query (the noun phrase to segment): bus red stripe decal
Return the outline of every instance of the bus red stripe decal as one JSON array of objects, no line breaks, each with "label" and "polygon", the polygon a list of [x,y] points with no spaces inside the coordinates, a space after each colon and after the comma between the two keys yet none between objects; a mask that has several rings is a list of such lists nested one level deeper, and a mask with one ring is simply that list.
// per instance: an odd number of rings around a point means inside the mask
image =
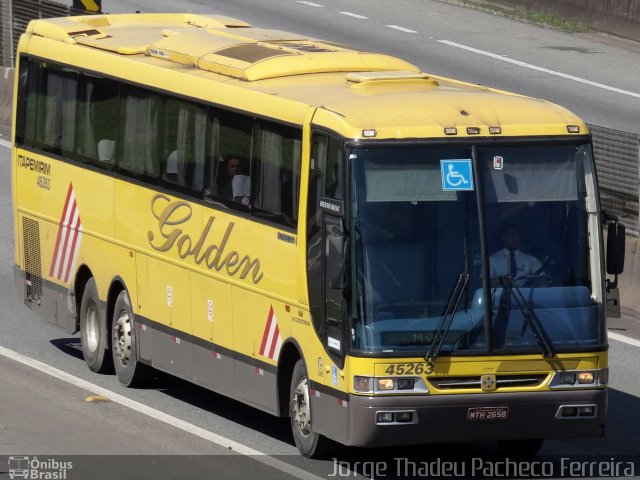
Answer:
[{"label": "bus red stripe decal", "polygon": [[264,356],[267,340],[273,319],[274,315],[273,307],[271,305],[270,309],[267,322],[265,326],[265,330],[264,331],[260,349],[259,354],[262,356]]},{"label": "bus red stripe decal", "polygon": [[54,272],[54,276],[59,279],[62,279],[62,276],[66,258],[66,252],[71,233],[70,228],[75,212],[76,203],[75,202],[75,196],[72,190],[70,202],[65,213],[62,227],[62,233],[61,242],[56,257],[56,264]]},{"label": "bus red stripe decal", "polygon": [[76,248],[79,242],[78,241],[81,234],[80,230],[81,226],[80,219],[78,218],[77,224],[75,228],[75,231],[69,255],[69,259],[66,270],[64,278],[64,282],[67,283],[69,279],[70,274],[72,267],[75,262],[76,255]]},{"label": "bus red stripe decal", "polygon": [[53,277],[58,254],[65,216],[66,216],[68,206],[73,190],[72,183],[70,183],[68,190],[62,215],[60,220],[59,225],[56,242],[49,275]]},{"label": "bus red stripe decal", "polygon": [[268,357],[269,358],[273,359],[277,344],[278,344],[279,332],[279,328],[277,324],[276,323],[274,334],[271,343],[270,349]]},{"label": "bus red stripe decal", "polygon": [[[71,231],[70,221],[69,219],[64,227],[64,239],[62,245],[62,253],[59,260],[58,265],[56,269],[56,278],[62,279],[62,274],[66,258],[69,242]],[[75,213],[76,205],[74,201],[71,207],[71,219]]]},{"label": "bus red stripe decal", "polygon": [[73,253],[75,249],[75,245],[77,238],[78,231],[77,229],[77,225],[79,221],[79,213],[76,204],[74,200],[74,207],[73,215],[68,226],[68,234],[65,248],[69,248],[66,254],[62,259],[61,266],[58,278],[66,282],[68,277],[67,271],[70,271],[73,258]]}]

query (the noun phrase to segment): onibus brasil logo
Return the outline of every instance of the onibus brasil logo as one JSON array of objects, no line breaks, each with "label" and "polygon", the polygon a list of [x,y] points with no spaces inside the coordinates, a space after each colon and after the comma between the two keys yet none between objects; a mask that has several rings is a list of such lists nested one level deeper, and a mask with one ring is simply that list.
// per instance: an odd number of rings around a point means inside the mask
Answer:
[{"label": "onibus brasil logo", "polygon": [[67,480],[67,472],[73,468],[72,461],[62,461],[51,458],[41,459],[37,457],[21,456],[9,456],[8,462],[9,468],[9,476],[10,480],[17,479],[48,480]]}]

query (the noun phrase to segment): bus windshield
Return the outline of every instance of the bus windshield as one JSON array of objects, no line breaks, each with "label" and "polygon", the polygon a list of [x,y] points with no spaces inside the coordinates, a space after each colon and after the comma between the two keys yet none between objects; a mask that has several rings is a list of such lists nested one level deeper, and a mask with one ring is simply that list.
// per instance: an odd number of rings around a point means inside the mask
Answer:
[{"label": "bus windshield", "polygon": [[[439,354],[486,351],[485,313],[491,311],[491,351],[503,353],[569,351],[602,344],[601,310],[593,299],[594,272],[589,246],[589,210],[595,216],[595,190],[590,149],[587,144],[488,145],[444,147],[440,144],[405,147],[354,148],[349,152],[351,196],[350,200],[351,272],[350,292],[351,346],[353,353],[426,354],[434,342],[441,343]],[[482,259],[479,209],[484,215],[488,258]],[[491,309],[485,308],[483,263],[490,268],[486,285],[491,297]],[[548,349],[542,345],[540,335],[547,341]]]}]

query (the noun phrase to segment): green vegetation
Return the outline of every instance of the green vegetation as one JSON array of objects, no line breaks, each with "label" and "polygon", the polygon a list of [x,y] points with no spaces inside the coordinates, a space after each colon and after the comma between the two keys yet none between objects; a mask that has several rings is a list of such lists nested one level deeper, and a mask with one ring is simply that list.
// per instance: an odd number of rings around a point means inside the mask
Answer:
[{"label": "green vegetation", "polygon": [[506,17],[537,24],[556,29],[573,33],[590,31],[592,27],[589,22],[577,19],[562,17],[546,10],[531,9],[520,6],[508,6],[496,3],[479,0],[469,0],[461,2],[466,6],[479,9]]}]

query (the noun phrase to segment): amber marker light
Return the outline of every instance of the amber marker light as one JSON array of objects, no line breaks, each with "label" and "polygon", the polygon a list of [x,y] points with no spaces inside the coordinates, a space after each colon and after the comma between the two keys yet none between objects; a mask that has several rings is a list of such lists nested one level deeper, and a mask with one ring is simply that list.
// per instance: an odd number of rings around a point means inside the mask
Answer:
[{"label": "amber marker light", "polygon": [[362,131],[363,138],[364,137],[369,137],[367,138],[376,137],[377,135],[377,131],[374,129],[366,129]]},{"label": "amber marker light", "polygon": [[354,376],[354,390],[358,392],[371,392],[371,378],[363,376]]},{"label": "amber marker light", "polygon": [[576,125],[568,125],[567,127],[567,131],[570,133],[580,133],[580,127]]},{"label": "amber marker light", "polygon": [[444,130],[445,135],[457,135],[457,128],[453,127],[445,127]]}]

